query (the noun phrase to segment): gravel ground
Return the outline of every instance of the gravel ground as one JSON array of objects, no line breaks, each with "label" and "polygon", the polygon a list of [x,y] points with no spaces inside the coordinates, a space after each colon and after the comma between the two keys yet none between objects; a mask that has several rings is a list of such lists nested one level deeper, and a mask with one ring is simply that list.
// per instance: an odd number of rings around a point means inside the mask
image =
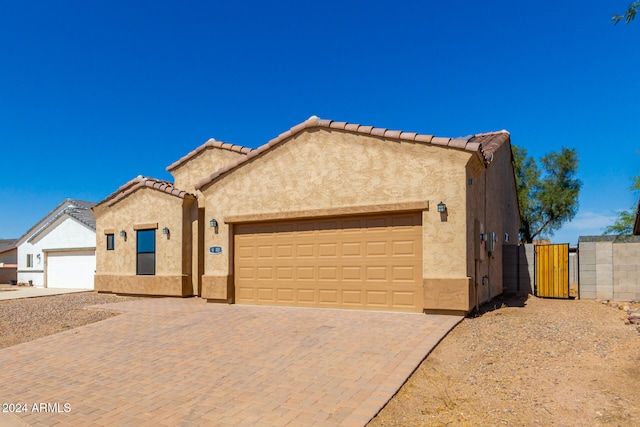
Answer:
[{"label": "gravel ground", "polygon": [[93,292],[79,293],[10,300],[0,300],[0,348],[7,347],[36,339],[72,328],[102,320],[118,314],[112,311],[96,309],[84,309],[88,306],[125,301],[135,298],[106,294],[100,294]]},{"label": "gravel ground", "polygon": [[640,304],[610,305],[592,301],[540,299],[531,296],[500,300],[484,306],[479,315],[464,319],[428,356],[396,395],[369,425],[373,426],[495,426],[499,425],[586,426],[598,425],[627,426],[640,426],[640,335],[638,325],[628,323],[640,317]]}]

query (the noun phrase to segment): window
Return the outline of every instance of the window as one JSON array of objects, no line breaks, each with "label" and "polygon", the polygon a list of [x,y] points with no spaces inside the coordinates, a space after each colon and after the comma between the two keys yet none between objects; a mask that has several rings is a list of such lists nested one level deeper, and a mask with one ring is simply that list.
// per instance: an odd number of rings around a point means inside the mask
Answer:
[{"label": "window", "polygon": [[109,250],[114,250],[114,234],[106,234],[106,249]]},{"label": "window", "polygon": [[137,230],[137,241],[136,245],[137,255],[137,275],[155,275],[155,229],[148,230]]},{"label": "window", "polygon": [[27,267],[33,267],[33,254],[27,254],[27,258],[26,263],[27,261]]}]

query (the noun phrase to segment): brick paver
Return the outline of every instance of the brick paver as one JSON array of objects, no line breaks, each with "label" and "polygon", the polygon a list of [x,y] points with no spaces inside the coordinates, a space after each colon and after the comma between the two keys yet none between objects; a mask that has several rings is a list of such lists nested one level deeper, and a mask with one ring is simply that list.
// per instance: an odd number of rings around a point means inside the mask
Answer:
[{"label": "brick paver", "polygon": [[[0,350],[0,403],[26,403],[29,410],[11,419],[33,425],[168,425],[339,425],[358,426],[366,424],[394,394],[417,366],[446,333],[463,318],[454,316],[300,308],[208,304],[199,299],[162,298],[138,300],[108,306],[124,314],[107,320]],[[46,412],[34,412],[33,404],[51,403]],[[69,404],[70,412],[65,412],[64,404]]]}]

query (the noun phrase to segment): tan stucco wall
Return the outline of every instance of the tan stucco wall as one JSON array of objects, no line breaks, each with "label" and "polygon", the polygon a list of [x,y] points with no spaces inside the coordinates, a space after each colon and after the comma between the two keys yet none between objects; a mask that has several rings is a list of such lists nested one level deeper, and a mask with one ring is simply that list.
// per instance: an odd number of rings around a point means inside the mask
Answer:
[{"label": "tan stucco wall", "polygon": [[[430,208],[423,212],[423,278],[468,282],[465,254],[467,241],[466,228],[466,166],[473,153],[437,146],[380,139],[375,137],[322,129],[315,129],[300,133],[202,189],[205,199],[205,221],[215,218],[219,222],[218,235],[209,226],[205,226],[205,251],[211,246],[222,246],[223,254],[215,255],[205,254],[205,273],[202,296],[206,298],[224,299],[221,290],[228,284],[228,276],[233,273],[231,263],[232,224],[225,224],[224,219],[235,215],[270,214],[316,210],[328,210],[350,206],[366,206],[428,201]],[[437,213],[436,205],[441,201],[447,204],[447,215]]]},{"label": "tan stucco wall", "polygon": [[[511,149],[509,144],[505,143],[495,151],[492,163],[486,168],[479,162],[471,161],[467,168],[467,204],[469,208],[467,212],[467,267],[468,275],[472,280],[471,291],[473,304],[480,304],[502,293],[503,289],[502,262],[504,244],[517,244],[520,222],[511,157]],[[494,251],[490,257],[485,243],[480,241],[479,233],[487,233],[492,232],[496,233],[497,238]],[[505,233],[509,234],[509,242],[505,242]],[[483,284],[482,278],[486,276],[488,284]]]},{"label": "tan stucco wall", "polygon": [[196,194],[195,184],[201,180],[207,177],[220,168],[227,165],[240,158],[245,156],[245,154],[215,147],[208,147],[184,163],[174,169],[169,171],[174,178],[174,183],[175,187],[192,194]]},{"label": "tan stucco wall", "polygon": [[[192,223],[195,207],[194,197],[179,198],[151,188],[142,188],[111,206],[99,205],[94,210],[96,221],[96,290],[129,293],[184,296],[193,294],[191,278],[192,264]],[[157,223],[156,236],[156,276],[136,276],[136,229],[153,227]],[[106,251],[106,237],[105,230],[111,230],[115,235],[115,250]],[[161,232],[165,226],[170,230],[169,238]],[[126,231],[126,239],[120,236],[121,229]],[[185,290],[185,281],[189,284]]]}]

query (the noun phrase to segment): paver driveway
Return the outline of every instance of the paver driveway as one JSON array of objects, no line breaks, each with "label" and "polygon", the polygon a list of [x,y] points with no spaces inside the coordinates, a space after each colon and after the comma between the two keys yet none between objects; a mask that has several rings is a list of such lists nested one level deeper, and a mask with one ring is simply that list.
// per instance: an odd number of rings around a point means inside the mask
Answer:
[{"label": "paver driveway", "polygon": [[[427,354],[462,317],[362,311],[208,304],[198,299],[163,298],[138,300],[108,306],[125,312],[120,316],[37,340],[0,350],[0,403],[27,404],[27,413],[16,414],[29,425],[150,425],[347,425],[358,426],[366,424],[393,395]],[[36,412],[33,405],[50,404],[46,409],[60,412]]]}]

